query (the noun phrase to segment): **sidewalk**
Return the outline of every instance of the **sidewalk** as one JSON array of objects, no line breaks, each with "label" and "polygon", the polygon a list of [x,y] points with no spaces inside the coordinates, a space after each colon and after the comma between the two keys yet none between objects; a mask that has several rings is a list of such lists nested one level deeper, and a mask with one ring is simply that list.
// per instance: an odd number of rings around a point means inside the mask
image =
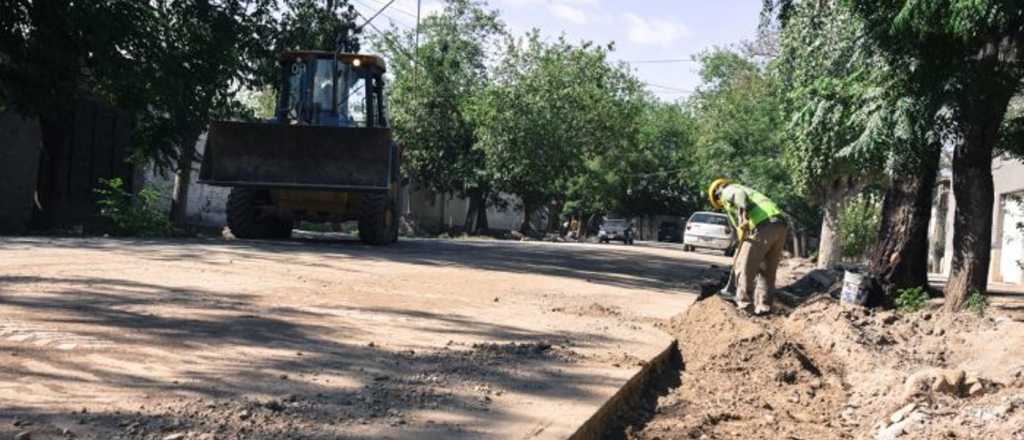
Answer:
[{"label": "sidewalk", "polygon": [[[987,292],[989,299],[990,305],[995,307],[1005,312],[1015,320],[1024,321],[1024,285],[1001,283],[990,283]],[[929,274],[929,283],[932,288],[940,291],[944,290],[947,277],[937,274]]]}]

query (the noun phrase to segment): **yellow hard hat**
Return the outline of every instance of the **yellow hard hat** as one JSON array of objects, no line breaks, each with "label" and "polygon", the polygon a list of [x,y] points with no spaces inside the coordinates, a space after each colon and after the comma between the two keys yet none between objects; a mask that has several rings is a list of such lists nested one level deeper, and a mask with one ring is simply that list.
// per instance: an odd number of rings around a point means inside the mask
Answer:
[{"label": "yellow hard hat", "polygon": [[721,209],[722,205],[716,192],[722,187],[731,183],[731,180],[724,178],[719,178],[712,182],[708,189],[708,194],[709,200],[712,206],[716,209]]}]

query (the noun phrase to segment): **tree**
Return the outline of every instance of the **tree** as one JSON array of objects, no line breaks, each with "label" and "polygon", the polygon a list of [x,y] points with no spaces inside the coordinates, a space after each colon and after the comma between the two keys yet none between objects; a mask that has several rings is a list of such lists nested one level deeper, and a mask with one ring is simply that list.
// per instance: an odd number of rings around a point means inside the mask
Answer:
[{"label": "tree", "polygon": [[607,52],[612,48],[597,46],[588,42],[574,45],[561,38],[552,43],[543,42],[536,30],[520,40],[510,40],[496,72],[496,80],[474,104],[474,117],[478,125],[477,135],[486,158],[486,167],[498,190],[517,195],[522,199],[524,210],[523,233],[530,233],[532,216],[538,208],[549,201],[564,206],[571,180],[585,172],[585,164],[603,152],[619,151],[635,141],[637,129],[635,119],[639,113],[642,85],[622,66],[612,66],[607,61]]},{"label": "tree", "polygon": [[257,78],[258,60],[273,58],[262,42],[272,33],[273,3],[265,0],[164,0],[153,3],[154,21],[151,30],[154,39],[141,52],[140,60],[146,80],[141,91],[139,136],[147,153],[162,165],[173,162],[176,176],[171,205],[170,219],[178,226],[184,226],[190,184],[196,155],[195,144],[211,119],[226,118],[240,114],[243,108],[237,96],[242,87],[254,83]]},{"label": "tree", "polygon": [[[690,176],[702,189],[717,177],[727,177],[760,190],[777,202],[794,220],[793,229],[803,229],[812,224],[817,226],[820,218],[817,212],[796,189],[784,159],[783,138],[785,131],[781,86],[763,63],[758,62],[754,56],[727,49],[718,48],[700,55],[702,84],[687,103],[696,118],[697,128],[697,144],[694,160],[700,165]],[[705,195],[701,199],[702,206],[708,208]]]},{"label": "tree", "polygon": [[946,287],[946,310],[961,310],[971,292],[985,292],[987,287],[990,256],[993,196],[991,162],[994,150],[1004,135],[1001,131],[1010,99],[1020,90],[1024,73],[1024,3],[1007,0],[934,0],[922,1],[848,0],[857,14],[866,24],[871,38],[886,54],[893,67],[909,74],[905,92],[926,102],[939,102],[948,113],[949,138],[953,144],[953,192],[958,204],[954,215],[954,248],[951,275]]},{"label": "tree", "polygon": [[[134,86],[138,81],[140,64],[133,54],[136,48],[149,44],[152,11],[145,3],[129,0],[94,2],[60,2],[11,0],[0,9],[0,107],[6,107],[27,116],[39,119],[43,144],[43,153],[50,169],[41,171],[42,176],[64,174],[69,166],[67,117],[77,99],[88,96],[119,105],[132,101]],[[40,196],[45,225],[51,222],[57,193],[46,190],[50,185],[41,181]]]},{"label": "tree", "polygon": [[841,261],[843,245],[840,230],[840,218],[850,200],[870,184],[881,179],[887,145],[877,141],[882,137],[872,132],[886,127],[880,127],[873,103],[881,92],[878,85],[885,66],[871,46],[862,42],[862,26],[848,8],[833,2],[802,2],[789,9],[782,25],[781,41],[782,55],[773,65],[786,92],[784,112],[788,115],[787,134],[784,138],[786,163],[800,192],[821,204],[823,209],[817,264],[818,268],[828,268]]},{"label": "tree", "polygon": [[[476,233],[487,229],[486,204],[494,192],[486,169],[483,149],[477,148],[477,125],[470,117],[472,103],[490,83],[489,65],[494,64],[492,53],[505,32],[496,12],[485,10],[482,2],[475,0],[448,0],[442,12],[428,17],[421,23],[421,43],[417,51],[414,31],[392,30],[374,41],[383,47],[390,61],[390,70],[394,79],[390,92],[391,116],[397,139],[404,147],[404,170],[415,182],[440,193],[454,193],[471,199],[466,219],[466,233]],[[405,54],[415,54],[414,60]]]}]

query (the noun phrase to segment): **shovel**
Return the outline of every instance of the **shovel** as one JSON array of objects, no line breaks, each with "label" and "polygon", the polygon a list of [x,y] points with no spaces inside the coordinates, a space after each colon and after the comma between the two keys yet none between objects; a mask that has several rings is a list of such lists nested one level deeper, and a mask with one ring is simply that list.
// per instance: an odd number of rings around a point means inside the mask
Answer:
[{"label": "shovel", "polygon": [[[735,277],[735,268],[737,261],[739,253],[739,249],[737,249],[734,254],[732,264],[730,268],[730,271],[726,286],[719,291],[719,295],[729,298],[734,298],[735,296],[734,290],[735,286],[733,286]],[[742,247],[742,241],[740,245]]]},{"label": "shovel", "polygon": [[730,271],[726,286],[719,291],[719,295],[728,298],[735,299],[734,287],[735,269],[740,252],[744,243],[745,234],[742,230],[738,230],[738,243],[737,248],[734,252],[732,264],[730,268]]}]

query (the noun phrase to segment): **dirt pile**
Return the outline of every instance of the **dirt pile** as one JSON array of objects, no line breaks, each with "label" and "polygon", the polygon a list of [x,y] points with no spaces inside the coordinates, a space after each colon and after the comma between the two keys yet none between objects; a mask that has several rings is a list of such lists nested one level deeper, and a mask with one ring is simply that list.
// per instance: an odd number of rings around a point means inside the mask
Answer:
[{"label": "dirt pile", "polygon": [[658,415],[642,431],[632,434],[632,438],[833,438],[839,429],[828,421],[846,398],[837,366],[828,363],[828,358],[786,336],[783,330],[763,320],[752,320],[742,315],[729,303],[717,297],[712,297],[693,305],[685,315],[673,321],[670,327],[679,338],[685,366],[682,386],[659,401]]},{"label": "dirt pile", "polygon": [[717,296],[696,303],[667,327],[679,338],[685,365],[681,386],[660,399],[655,417],[628,437],[638,439],[714,438],[891,439],[972,438],[1024,439],[1024,360],[1019,343],[1024,339],[1024,325],[1008,319],[963,314],[950,317],[932,309],[912,314],[872,310],[842,305],[827,296],[818,296],[787,314],[780,313],[767,318],[749,318]]}]

